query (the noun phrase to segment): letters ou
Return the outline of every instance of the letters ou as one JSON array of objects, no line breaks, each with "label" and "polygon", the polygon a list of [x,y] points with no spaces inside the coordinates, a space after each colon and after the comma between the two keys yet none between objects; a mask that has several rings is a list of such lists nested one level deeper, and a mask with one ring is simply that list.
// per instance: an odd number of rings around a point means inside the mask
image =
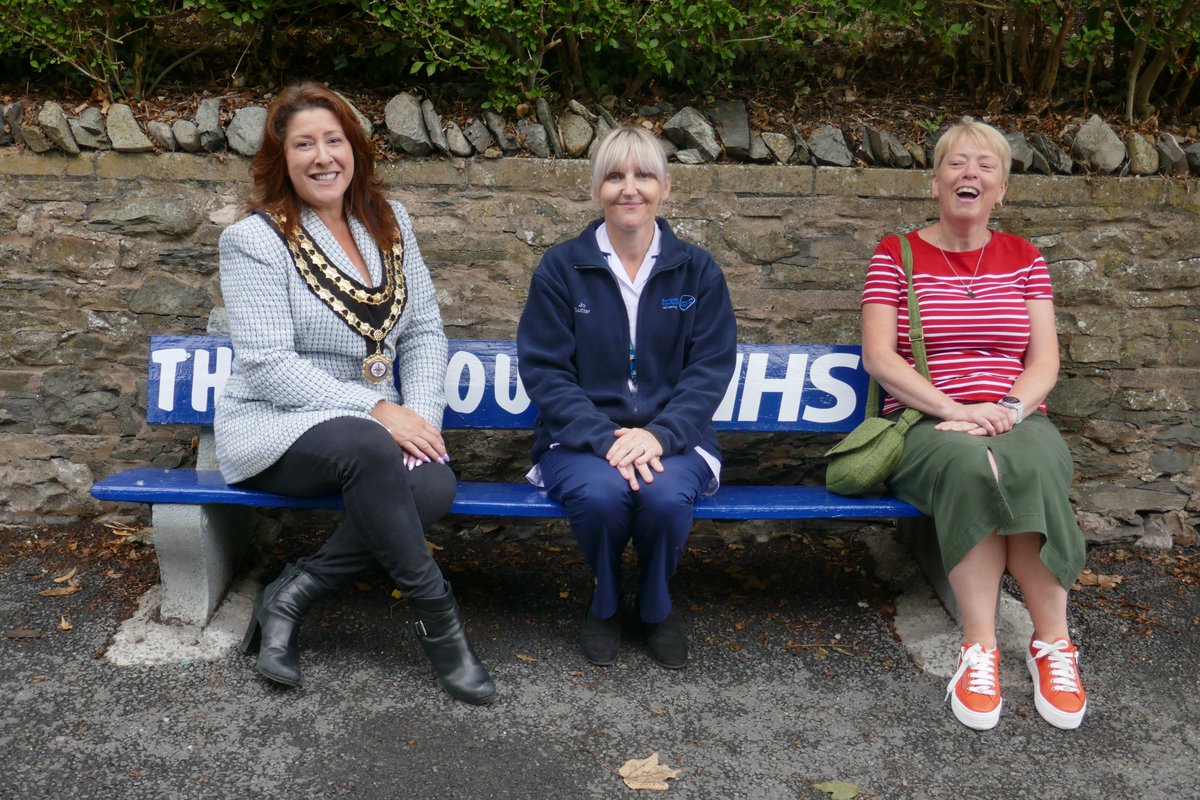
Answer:
[{"label": "letters ou", "polygon": [[[448,362],[444,384],[447,406],[456,413],[469,414],[475,412],[483,401],[489,381],[484,364],[478,356],[469,352],[460,350],[452,354]],[[530,406],[530,400],[514,368],[511,356],[502,353],[496,355],[493,376],[494,399],[497,406],[505,412],[515,415],[522,413]],[[466,374],[465,393],[462,392],[464,370]]]}]

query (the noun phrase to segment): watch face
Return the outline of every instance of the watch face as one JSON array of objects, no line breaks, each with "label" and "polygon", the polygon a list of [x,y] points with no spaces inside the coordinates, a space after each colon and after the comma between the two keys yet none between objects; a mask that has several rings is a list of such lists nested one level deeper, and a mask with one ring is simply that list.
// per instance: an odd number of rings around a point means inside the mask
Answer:
[{"label": "watch face", "polygon": [[1021,405],[1021,401],[1017,397],[1010,395],[1001,398],[999,402],[1000,404],[1011,405]]}]

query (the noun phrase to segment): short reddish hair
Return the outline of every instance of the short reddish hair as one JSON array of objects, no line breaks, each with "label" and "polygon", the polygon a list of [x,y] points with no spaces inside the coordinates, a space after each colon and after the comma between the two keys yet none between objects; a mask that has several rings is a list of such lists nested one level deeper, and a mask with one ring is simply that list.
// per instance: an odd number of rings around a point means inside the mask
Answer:
[{"label": "short reddish hair", "polygon": [[314,109],[327,109],[336,117],[351,148],[354,159],[354,175],[344,196],[344,212],[361,220],[381,249],[388,250],[399,238],[398,227],[375,174],[375,149],[348,103],[333,91],[315,82],[302,82],[285,87],[269,107],[261,146],[251,161],[251,174],[254,182],[255,196],[248,205],[249,209],[260,208],[284,216],[286,220],[284,232],[289,238],[295,234],[301,209],[301,201],[290,179],[286,163],[285,142],[290,117],[299,112]]}]

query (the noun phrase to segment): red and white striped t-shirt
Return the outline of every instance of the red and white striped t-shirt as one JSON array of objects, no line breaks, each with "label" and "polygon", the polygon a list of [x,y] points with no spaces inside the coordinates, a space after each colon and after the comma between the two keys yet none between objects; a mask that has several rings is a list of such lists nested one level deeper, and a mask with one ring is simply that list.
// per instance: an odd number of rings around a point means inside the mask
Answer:
[{"label": "red and white striped t-shirt", "polygon": [[[943,252],[918,236],[916,231],[906,234],[913,252],[914,285],[919,305],[932,384],[948,396],[961,402],[994,402],[1009,393],[1012,384],[1022,372],[1030,335],[1027,300],[1053,300],[1050,277],[1043,257],[1033,245],[1018,236],[996,232],[982,251]],[[897,240],[890,235],[877,246],[868,271],[861,303],[888,304],[898,309],[897,352],[915,367],[909,336],[906,281]],[[904,406],[888,394],[883,405],[885,414]]]}]

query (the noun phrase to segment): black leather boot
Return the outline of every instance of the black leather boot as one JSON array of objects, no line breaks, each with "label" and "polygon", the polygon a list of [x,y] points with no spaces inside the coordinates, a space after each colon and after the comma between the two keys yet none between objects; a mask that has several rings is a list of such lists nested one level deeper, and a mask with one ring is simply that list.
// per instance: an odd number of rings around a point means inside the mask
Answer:
[{"label": "black leather boot", "polygon": [[258,654],[256,668],[264,677],[289,686],[299,685],[301,678],[296,641],[301,621],[315,600],[328,592],[313,576],[293,564],[288,564],[276,580],[263,589],[255,599],[250,623],[240,647],[243,654]]},{"label": "black leather boot", "polygon": [[432,599],[411,598],[410,603],[414,613],[413,627],[423,648],[438,676],[439,684],[452,697],[473,704],[487,704],[496,697],[495,684],[469,644],[460,611],[449,583],[444,597]]}]

